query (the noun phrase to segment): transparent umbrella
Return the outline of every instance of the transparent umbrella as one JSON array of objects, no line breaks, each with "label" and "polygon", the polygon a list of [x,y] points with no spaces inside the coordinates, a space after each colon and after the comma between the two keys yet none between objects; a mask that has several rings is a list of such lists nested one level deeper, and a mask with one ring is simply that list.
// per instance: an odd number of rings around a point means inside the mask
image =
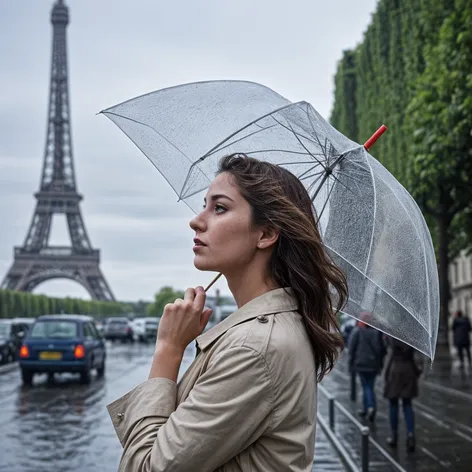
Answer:
[{"label": "transparent umbrella", "polygon": [[304,101],[293,103],[265,86],[246,81],[210,81],[187,84],[160,90],[135,98],[102,111],[110,119],[127,135],[163,175],[181,200],[195,212],[200,210],[205,192],[215,175],[219,159],[226,154],[242,153],[285,167],[302,181],[310,195],[325,247],[333,259],[346,273],[349,289],[349,298],[343,312],[409,344],[433,359],[437,337],[439,318],[439,296],[437,268],[432,240],[422,213],[409,193],[363,146],[352,141],[332,127],[310,104]]}]

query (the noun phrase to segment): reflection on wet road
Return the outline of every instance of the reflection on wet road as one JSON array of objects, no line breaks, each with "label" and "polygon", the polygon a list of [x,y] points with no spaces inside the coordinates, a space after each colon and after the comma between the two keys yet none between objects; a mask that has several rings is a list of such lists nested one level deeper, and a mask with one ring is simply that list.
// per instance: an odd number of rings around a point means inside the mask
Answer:
[{"label": "reflection on wet road", "polygon": [[35,377],[33,388],[22,387],[19,369],[13,370],[0,376],[0,439],[2,450],[9,452],[0,455],[0,470],[12,472],[21,471],[108,471],[116,471],[121,451],[121,447],[117,440],[106,410],[105,405],[117,398],[134,386],[147,378],[153,346],[135,345],[131,347],[116,344],[108,347],[107,371],[104,379],[94,378],[90,385],[81,385],[78,377],[65,374],[57,377],[50,383],[46,375]]},{"label": "reflection on wet road", "polygon": [[[78,377],[65,374],[58,376],[50,383],[46,375],[35,377],[33,387],[25,387],[21,385],[20,370],[16,368],[0,375],[0,472],[60,472],[64,471],[113,472],[117,470],[122,450],[114,431],[105,406],[148,378],[154,345],[136,345],[109,344],[106,374],[104,380],[94,377],[90,385],[81,385]],[[317,445],[318,459],[314,471],[337,471],[345,470],[319,427]],[[186,351],[179,376],[183,374],[195,357],[195,349],[192,344]]]}]

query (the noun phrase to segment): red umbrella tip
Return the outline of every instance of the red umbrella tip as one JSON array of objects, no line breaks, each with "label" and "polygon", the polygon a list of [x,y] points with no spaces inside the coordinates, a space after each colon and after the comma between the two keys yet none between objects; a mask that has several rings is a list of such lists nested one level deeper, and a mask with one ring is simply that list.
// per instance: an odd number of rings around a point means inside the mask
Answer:
[{"label": "red umbrella tip", "polygon": [[369,151],[371,147],[378,139],[388,128],[385,125],[381,125],[380,127],[364,145],[365,149]]}]

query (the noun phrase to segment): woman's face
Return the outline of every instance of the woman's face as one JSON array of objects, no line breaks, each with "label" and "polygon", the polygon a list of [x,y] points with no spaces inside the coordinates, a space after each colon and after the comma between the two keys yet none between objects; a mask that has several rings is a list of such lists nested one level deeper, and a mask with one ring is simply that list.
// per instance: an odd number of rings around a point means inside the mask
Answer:
[{"label": "woman's face", "polygon": [[251,207],[247,201],[243,198],[238,189],[231,181],[231,176],[227,173],[222,173],[216,177],[210,186],[205,198],[202,212],[190,222],[190,227],[195,231],[194,264],[196,269],[221,272],[225,275],[236,272],[241,268],[248,265],[256,252],[259,239],[262,232],[253,227]]}]

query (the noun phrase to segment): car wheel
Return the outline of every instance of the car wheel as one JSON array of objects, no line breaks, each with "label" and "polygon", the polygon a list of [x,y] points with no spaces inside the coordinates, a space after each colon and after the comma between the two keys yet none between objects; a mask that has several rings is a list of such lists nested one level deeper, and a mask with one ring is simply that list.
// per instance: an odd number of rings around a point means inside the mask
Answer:
[{"label": "car wheel", "polygon": [[103,377],[105,372],[105,358],[102,362],[101,366],[97,368],[97,376],[99,377]]},{"label": "car wheel", "polygon": [[21,370],[22,382],[24,385],[31,386],[34,374],[35,373],[31,371],[23,368]]},{"label": "car wheel", "polygon": [[91,372],[90,365],[87,364],[87,365],[81,373],[80,371],[80,375],[81,383],[85,384],[89,384],[91,381]]}]

